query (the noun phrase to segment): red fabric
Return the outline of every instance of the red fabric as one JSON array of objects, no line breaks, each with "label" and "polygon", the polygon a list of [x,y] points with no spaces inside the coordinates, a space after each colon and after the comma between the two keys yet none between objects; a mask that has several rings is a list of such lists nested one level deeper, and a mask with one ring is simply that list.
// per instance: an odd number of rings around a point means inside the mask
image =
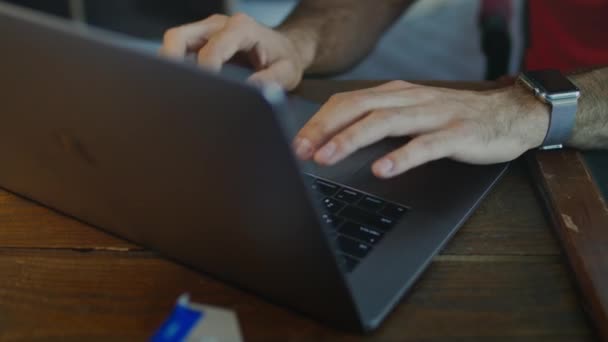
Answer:
[{"label": "red fabric", "polygon": [[526,68],[531,70],[547,68],[558,69],[565,72],[578,68],[600,65],[608,65],[608,0],[529,0],[530,12],[530,47],[526,55]]}]

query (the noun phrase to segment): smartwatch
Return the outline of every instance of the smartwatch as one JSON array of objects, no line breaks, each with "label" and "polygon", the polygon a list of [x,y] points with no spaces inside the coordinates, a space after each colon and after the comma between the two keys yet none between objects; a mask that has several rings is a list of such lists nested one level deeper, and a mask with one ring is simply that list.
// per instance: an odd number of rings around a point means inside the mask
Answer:
[{"label": "smartwatch", "polygon": [[548,130],[540,149],[544,150],[557,149],[561,149],[570,138],[574,127],[580,94],[580,90],[565,76],[559,70],[540,70],[536,71],[529,71],[522,73],[519,77],[519,81],[532,91],[537,98],[551,107],[550,117]]}]

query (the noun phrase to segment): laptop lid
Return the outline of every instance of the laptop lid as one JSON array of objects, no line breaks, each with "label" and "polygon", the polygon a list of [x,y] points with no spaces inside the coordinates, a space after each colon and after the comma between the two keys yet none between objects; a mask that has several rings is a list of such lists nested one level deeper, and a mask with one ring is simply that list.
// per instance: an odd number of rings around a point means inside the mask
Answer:
[{"label": "laptop lid", "polygon": [[103,229],[159,251],[169,257],[308,314],[346,328],[362,327],[359,316],[328,240],[319,222],[286,139],[274,114],[282,99],[265,97],[253,88],[201,71],[197,68],[174,63],[121,46],[109,34],[73,26],[63,21],[0,3],[0,44],[4,47],[1,65],[2,123],[0,127],[0,155],[4,161],[0,173],[0,186]]}]

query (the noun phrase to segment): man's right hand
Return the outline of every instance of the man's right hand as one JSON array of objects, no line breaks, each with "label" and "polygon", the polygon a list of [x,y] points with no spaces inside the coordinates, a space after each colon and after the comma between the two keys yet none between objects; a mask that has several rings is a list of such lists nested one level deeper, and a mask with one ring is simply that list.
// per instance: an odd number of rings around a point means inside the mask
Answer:
[{"label": "man's right hand", "polygon": [[199,66],[218,72],[225,63],[240,55],[244,55],[256,72],[249,78],[252,83],[276,83],[288,90],[294,89],[301,81],[305,70],[312,61],[304,59],[303,55],[293,41],[285,34],[258,23],[253,19],[244,14],[238,14],[233,16],[215,15],[201,21],[173,28],[165,33],[161,54],[170,58],[183,59],[190,54],[197,54]]}]

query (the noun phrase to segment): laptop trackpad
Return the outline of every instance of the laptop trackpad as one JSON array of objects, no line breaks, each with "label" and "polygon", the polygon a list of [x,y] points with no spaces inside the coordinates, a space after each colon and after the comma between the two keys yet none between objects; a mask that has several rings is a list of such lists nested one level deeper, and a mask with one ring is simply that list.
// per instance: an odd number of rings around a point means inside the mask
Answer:
[{"label": "laptop trackpad", "polygon": [[[322,167],[312,162],[304,162],[300,164],[303,171],[347,185],[354,185],[355,175],[359,171],[365,168],[370,168],[372,163],[377,159],[404,144],[404,139],[390,139],[373,145],[361,150],[334,166],[330,167]],[[290,97],[290,110],[280,119],[290,139],[293,139],[297,133],[312,116],[317,112],[321,105],[295,97]]]}]

